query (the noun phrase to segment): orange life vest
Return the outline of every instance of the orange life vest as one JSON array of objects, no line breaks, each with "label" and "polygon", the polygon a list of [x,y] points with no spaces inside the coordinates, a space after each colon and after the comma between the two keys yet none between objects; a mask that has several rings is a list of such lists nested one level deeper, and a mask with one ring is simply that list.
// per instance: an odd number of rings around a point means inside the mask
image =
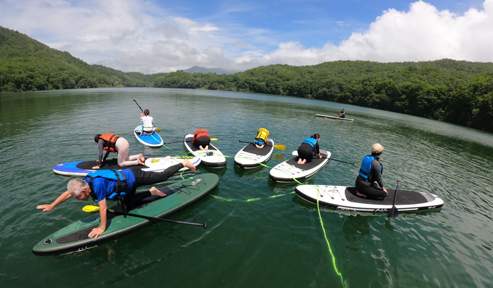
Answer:
[{"label": "orange life vest", "polygon": [[205,136],[206,136],[210,137],[207,130],[203,129],[197,129],[195,132],[193,139],[193,143],[195,143],[195,140],[200,137]]},{"label": "orange life vest", "polygon": [[98,137],[104,141],[103,148],[103,149],[114,153],[115,152],[117,152],[115,146],[115,144],[117,140],[120,136],[111,133],[107,133]]}]

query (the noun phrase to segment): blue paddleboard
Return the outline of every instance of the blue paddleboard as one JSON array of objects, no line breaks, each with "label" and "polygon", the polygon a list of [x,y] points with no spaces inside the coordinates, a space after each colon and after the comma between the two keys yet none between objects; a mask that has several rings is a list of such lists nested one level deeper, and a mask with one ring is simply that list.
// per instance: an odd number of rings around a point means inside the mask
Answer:
[{"label": "blue paddleboard", "polygon": [[159,147],[163,145],[163,140],[157,132],[155,132],[151,134],[147,134],[145,133],[142,135],[136,132],[138,129],[138,131],[142,131],[142,126],[140,125],[134,129],[134,134],[137,139],[143,144],[150,147]]}]

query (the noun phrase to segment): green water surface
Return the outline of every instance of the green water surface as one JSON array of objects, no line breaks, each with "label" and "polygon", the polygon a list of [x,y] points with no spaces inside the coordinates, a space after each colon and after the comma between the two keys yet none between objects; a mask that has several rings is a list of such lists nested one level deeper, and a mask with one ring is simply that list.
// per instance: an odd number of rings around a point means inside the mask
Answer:
[{"label": "green water surface", "polygon": [[[493,271],[492,167],[493,159],[493,135],[462,127],[416,117],[329,102],[268,95],[198,90],[135,88],[51,91],[0,95],[0,233],[0,286],[5,287],[491,287]],[[35,205],[51,203],[64,190],[70,177],[54,174],[52,170],[57,163],[96,159],[98,151],[92,137],[97,133],[115,133],[129,140],[131,154],[142,153],[147,156],[177,155],[186,152],[181,144],[172,144],[159,148],[148,148],[139,143],[131,131],[139,124],[140,111],[133,99],[143,108],[149,108],[165,142],[182,140],[183,136],[199,128],[208,129],[211,137],[219,139],[214,144],[226,155],[233,157],[244,146],[237,140],[251,140],[260,127],[268,129],[276,144],[286,145],[286,151],[278,150],[267,164],[271,167],[289,158],[304,139],[314,133],[321,133],[320,147],[331,152],[333,158],[359,164],[374,142],[383,144],[384,184],[393,189],[400,179],[400,189],[431,192],[446,201],[441,210],[416,213],[401,213],[398,218],[388,221],[385,213],[348,212],[322,208],[320,212],[332,254],[325,239],[316,205],[304,201],[293,193],[296,184],[277,184],[268,179],[269,167],[246,171],[235,167],[231,157],[225,169],[213,170],[200,166],[196,173],[215,172],[222,178],[219,186],[210,196],[171,218],[177,220],[208,223],[208,228],[159,223],[86,251],[58,256],[34,256],[30,250],[40,239],[89,214],[82,211],[82,206],[93,203],[70,200],[49,212],[40,212]],[[305,183],[353,186],[359,167],[332,161],[320,172]],[[315,114],[336,115],[343,107],[355,122],[342,122],[315,117]],[[170,181],[180,180],[175,175]]]}]

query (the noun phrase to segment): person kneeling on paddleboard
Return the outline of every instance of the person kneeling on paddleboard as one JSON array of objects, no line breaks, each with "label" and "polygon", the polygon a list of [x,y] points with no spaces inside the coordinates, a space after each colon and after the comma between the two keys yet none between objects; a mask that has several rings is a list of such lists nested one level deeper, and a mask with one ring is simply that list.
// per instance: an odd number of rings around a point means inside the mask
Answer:
[{"label": "person kneeling on paddleboard", "polygon": [[261,149],[262,148],[266,145],[268,140],[268,136],[270,135],[269,131],[264,128],[260,128],[256,137],[254,140],[254,143],[256,147]]},{"label": "person kneeling on paddleboard", "polygon": [[[97,162],[102,163],[98,166],[93,166],[92,169],[98,170],[104,165],[103,161],[104,162],[108,156],[110,152],[118,154],[118,165],[121,167],[125,167],[139,165],[145,165],[145,159],[142,154],[136,155],[128,156],[129,152],[129,145],[128,141],[124,138],[114,134],[110,133],[104,134],[96,134],[94,138],[94,142],[98,143],[99,155]],[[106,150],[106,153],[103,158],[103,150]]]},{"label": "person kneeling on paddleboard", "polygon": [[376,199],[381,199],[385,198],[389,194],[383,184],[382,171],[383,173],[383,166],[380,162],[380,156],[383,150],[383,148],[379,143],[375,143],[371,149],[371,155],[366,155],[363,159],[355,185],[357,190],[356,194],[361,197]]},{"label": "person kneeling on paddleboard", "polygon": [[344,107],[339,114],[338,116],[341,118],[346,118],[346,113]]},{"label": "person kneeling on paddleboard", "polygon": [[116,170],[101,170],[92,172],[83,178],[75,178],[70,180],[67,185],[67,190],[63,193],[51,204],[38,205],[36,209],[42,209],[42,211],[49,211],[59,204],[72,197],[80,201],[87,201],[91,195],[93,199],[98,201],[100,217],[100,226],[94,229],[87,235],[91,238],[96,238],[106,230],[107,217],[106,214],[107,208],[106,199],[116,193],[123,198],[123,204],[131,207],[133,203],[137,203],[141,200],[152,195],[161,197],[165,197],[166,195],[154,187],[149,191],[135,194],[136,189],[141,186],[154,184],[165,181],[172,175],[184,167],[188,168],[192,171],[196,171],[196,167],[186,158],[182,163],[176,164],[161,172],[147,172],[138,167],[134,167],[120,171]]},{"label": "person kneeling on paddleboard", "polygon": [[203,129],[197,129],[194,134],[194,136],[192,142],[194,147],[203,151],[207,151],[208,150],[208,146],[210,143],[210,137],[207,130]]},{"label": "person kneeling on paddleboard", "polygon": [[153,117],[149,116],[150,113],[148,109],[145,109],[142,113],[140,117],[140,121],[142,124],[142,131],[140,130],[136,130],[137,133],[142,134],[151,134],[155,132],[157,128],[154,126],[154,122]]},{"label": "person kneeling on paddleboard", "polygon": [[320,153],[319,142],[321,138],[319,134],[317,133],[316,133],[311,136],[310,137],[305,139],[299,147],[297,151],[298,151],[298,159],[297,164],[301,165],[312,161],[313,157],[321,158],[323,157]]}]

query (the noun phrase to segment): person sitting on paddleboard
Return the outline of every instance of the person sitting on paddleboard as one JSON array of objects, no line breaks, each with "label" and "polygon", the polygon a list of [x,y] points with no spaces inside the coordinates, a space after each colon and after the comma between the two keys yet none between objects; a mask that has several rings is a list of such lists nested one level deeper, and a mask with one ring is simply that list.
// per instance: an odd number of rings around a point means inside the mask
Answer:
[{"label": "person sitting on paddleboard", "polygon": [[207,151],[208,150],[208,146],[210,143],[210,137],[207,130],[203,129],[197,129],[194,134],[193,140],[192,142],[194,147],[203,151]]},{"label": "person sitting on paddleboard", "polygon": [[155,127],[154,126],[154,122],[153,117],[149,116],[150,113],[148,109],[145,109],[142,113],[140,117],[140,121],[142,124],[142,131],[138,130],[135,132],[139,133],[143,133],[142,132],[149,134],[151,134],[155,132],[157,128]]},{"label": "person sitting on paddleboard", "polygon": [[269,133],[270,135],[269,131],[264,128],[260,128],[256,137],[254,140],[254,143],[256,147],[261,149],[262,148],[267,144]]},{"label": "person sitting on paddleboard", "polygon": [[319,143],[321,136],[317,133],[316,133],[311,136],[310,137],[305,139],[299,147],[297,151],[298,151],[298,159],[297,164],[304,164],[308,162],[308,163],[312,161],[313,157],[321,158],[324,157],[320,154]]},{"label": "person sitting on paddleboard", "polygon": [[[145,159],[142,154],[136,155],[128,156],[129,152],[129,145],[128,141],[124,138],[114,134],[110,133],[104,134],[98,134],[94,137],[94,141],[98,144],[99,152],[99,156],[97,162],[101,162],[99,166],[93,166],[92,169],[100,169],[103,165],[110,152],[117,153],[118,155],[118,165],[121,167],[125,167],[137,165],[145,165]],[[103,150],[106,150],[106,153],[103,158]]]},{"label": "person sitting on paddleboard", "polygon": [[363,159],[355,185],[357,190],[356,194],[361,197],[376,199],[382,199],[388,195],[387,191],[383,184],[382,171],[383,173],[383,166],[380,162],[380,156],[383,150],[382,144],[376,143],[371,147],[371,155],[366,155]]},{"label": "person sitting on paddleboard", "polygon": [[[100,216],[100,226],[94,229],[87,235],[91,238],[96,238],[106,230],[107,216],[106,210],[107,210],[106,198],[117,192],[125,192],[124,203],[130,207],[141,200],[152,195],[162,197],[167,195],[154,187],[147,192],[139,193],[135,193],[136,189],[141,186],[154,184],[165,181],[172,175],[184,167],[188,167],[191,171],[195,171],[196,167],[186,158],[183,162],[172,166],[161,172],[147,172],[138,167],[134,167],[120,171],[114,170],[101,170],[92,172],[83,178],[75,178],[70,180],[67,185],[67,190],[58,197],[55,201],[50,204],[38,205],[36,209],[42,209],[42,211],[49,211],[61,203],[72,197],[80,201],[87,201],[91,195],[93,199],[98,201]],[[112,173],[117,173],[120,172],[117,177]],[[119,180],[124,176],[125,180]],[[116,187],[124,187],[119,190]]]},{"label": "person sitting on paddleboard", "polygon": [[342,118],[346,118],[346,113],[344,107],[339,114],[339,117]]}]

